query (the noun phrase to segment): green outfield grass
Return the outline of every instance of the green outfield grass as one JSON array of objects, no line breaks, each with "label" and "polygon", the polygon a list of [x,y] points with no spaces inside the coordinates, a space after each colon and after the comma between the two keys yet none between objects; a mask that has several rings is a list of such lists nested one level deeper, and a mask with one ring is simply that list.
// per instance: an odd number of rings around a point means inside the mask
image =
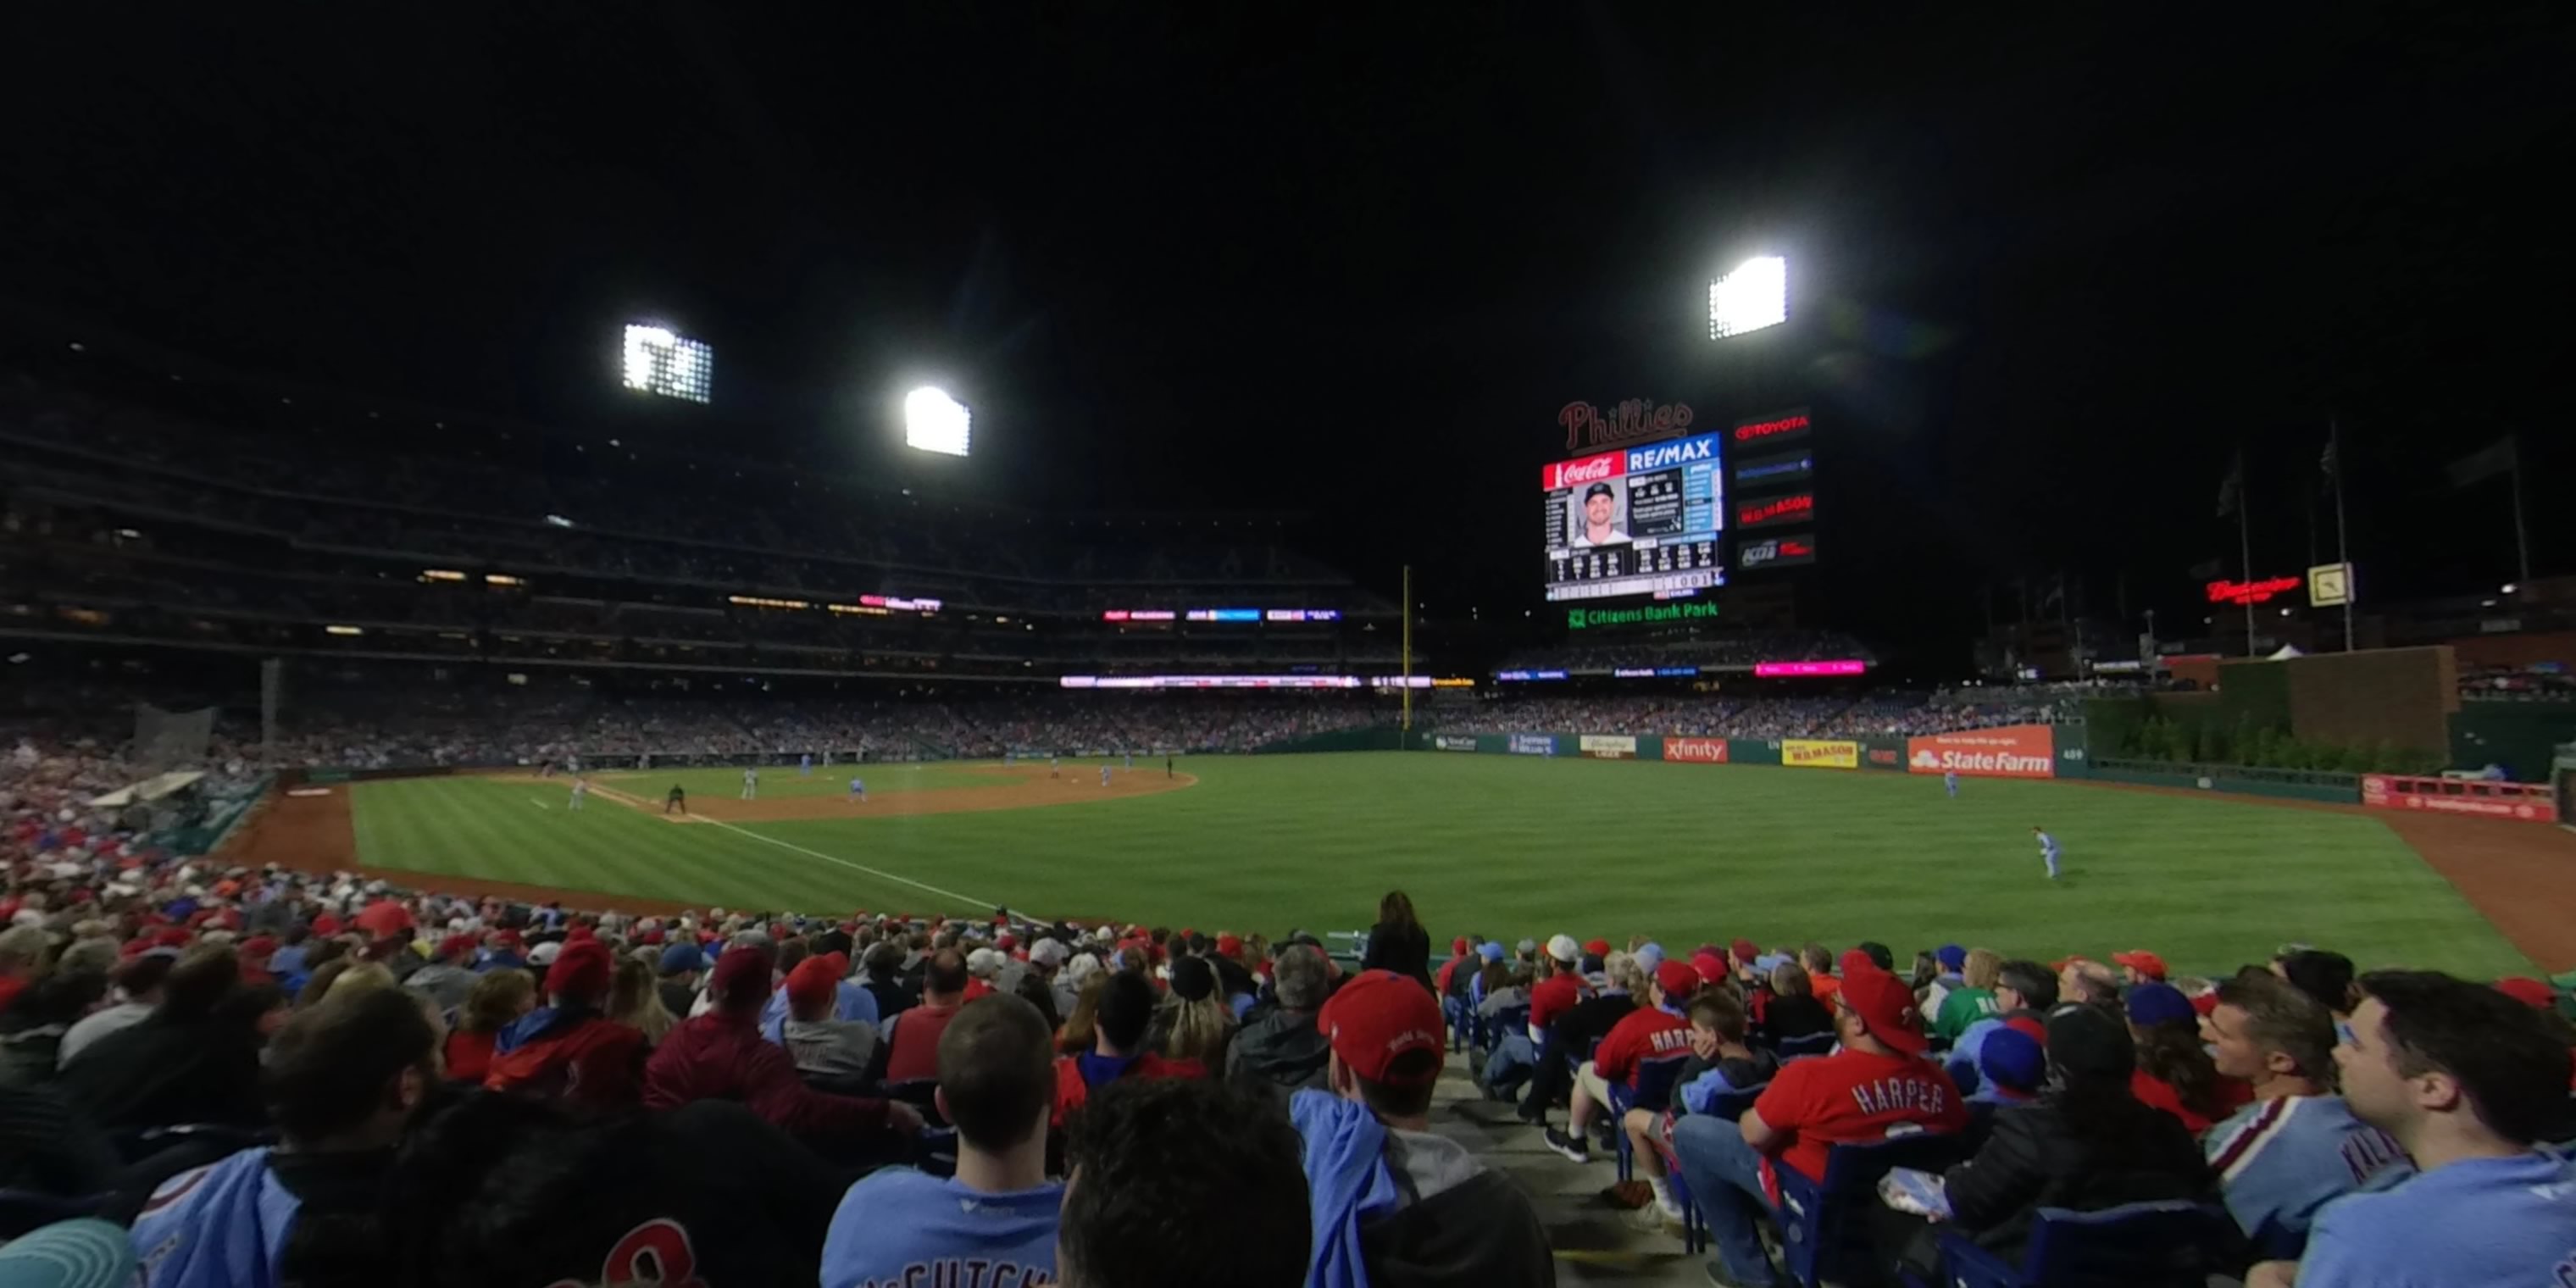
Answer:
[{"label": "green outfield grass", "polygon": [[[566,812],[562,785],[459,778],[371,781],[354,787],[360,855],[371,865],[745,908],[978,912],[1000,903],[1036,914],[1262,931],[1362,929],[1386,888],[1407,889],[1439,940],[1470,931],[1509,938],[1649,932],[1670,946],[1748,936],[1764,943],[1883,941],[1901,954],[1951,941],[2039,957],[2153,947],[2179,969],[2211,974],[2264,958],[2286,940],[2335,946],[2367,967],[2400,963],[2484,977],[2532,969],[2452,888],[2375,819],[2349,814],[2045,782],[1970,780],[1954,802],[1935,778],[1893,774],[1416,753],[1189,759],[1199,786],[1171,793],[1051,808],[732,826],[677,826],[597,799],[581,814]],[[951,767],[865,769],[870,795],[975,779]],[[792,768],[763,773],[763,794],[846,789],[846,767],[800,782]],[[2065,844],[2067,880],[2048,884],[2028,829],[2044,824]],[[740,771],[686,771],[692,795],[733,795]],[[657,800],[669,776],[646,775],[617,786]]]}]

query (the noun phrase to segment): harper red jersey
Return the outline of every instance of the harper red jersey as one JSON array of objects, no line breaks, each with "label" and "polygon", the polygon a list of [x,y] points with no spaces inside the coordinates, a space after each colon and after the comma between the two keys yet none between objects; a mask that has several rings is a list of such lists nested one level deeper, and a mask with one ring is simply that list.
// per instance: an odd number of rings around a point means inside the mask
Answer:
[{"label": "harper red jersey", "polygon": [[[1752,1107],[1763,1123],[1794,1138],[1775,1158],[1811,1179],[1822,1180],[1831,1145],[1883,1140],[1891,1128],[1914,1123],[1931,1132],[1952,1133],[1965,1129],[1969,1116],[1955,1085],[1940,1066],[1921,1057],[1847,1050],[1828,1056],[1785,1064]],[[1772,1158],[1764,1159],[1764,1185],[1775,1207],[1779,1198]]]},{"label": "harper red jersey", "polygon": [[1621,1018],[1596,1047],[1594,1055],[1595,1071],[1606,1081],[1623,1081],[1634,1088],[1642,1061],[1689,1052],[1690,1026],[1685,1018],[1660,1008],[1640,1008]]},{"label": "harper red jersey", "polygon": [[1582,1000],[1582,988],[1578,977],[1570,971],[1562,971],[1538,983],[1531,990],[1529,1024],[1534,1035],[1544,1032],[1559,1018]]}]

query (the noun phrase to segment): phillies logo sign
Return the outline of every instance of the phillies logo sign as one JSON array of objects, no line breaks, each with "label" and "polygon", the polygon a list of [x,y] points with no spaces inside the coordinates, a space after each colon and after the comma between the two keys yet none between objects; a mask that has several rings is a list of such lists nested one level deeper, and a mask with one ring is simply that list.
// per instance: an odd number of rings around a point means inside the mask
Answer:
[{"label": "phillies logo sign", "polygon": [[1623,476],[1625,472],[1625,456],[1619,452],[1610,452],[1590,457],[1547,465],[1543,470],[1543,488],[1550,491],[1575,488]]},{"label": "phillies logo sign", "polygon": [[1567,403],[1558,414],[1558,422],[1566,431],[1566,449],[1571,451],[1642,439],[1670,436],[1688,428],[1695,414],[1687,404],[1654,405],[1642,398],[1621,401],[1607,411],[1582,401]]}]

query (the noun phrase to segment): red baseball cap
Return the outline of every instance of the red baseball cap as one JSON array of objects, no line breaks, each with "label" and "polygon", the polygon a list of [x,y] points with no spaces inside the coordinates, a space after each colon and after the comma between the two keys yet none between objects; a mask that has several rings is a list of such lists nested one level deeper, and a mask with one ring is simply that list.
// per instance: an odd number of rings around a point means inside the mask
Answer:
[{"label": "red baseball cap", "polygon": [[710,981],[709,992],[720,1007],[737,1009],[758,1004],[769,995],[771,972],[770,960],[754,947],[734,947],[724,951],[718,960]]},{"label": "red baseball cap", "polygon": [[789,972],[785,986],[790,1004],[796,1010],[801,1011],[828,1004],[837,998],[839,976],[829,955],[805,958]]},{"label": "red baseball cap", "polygon": [[1669,999],[1676,1001],[1688,999],[1701,984],[1700,972],[1690,964],[1669,958],[1657,964],[1654,979]]},{"label": "red baseball cap", "polygon": [[1910,988],[1890,974],[1865,963],[1865,969],[1847,971],[1838,990],[1839,1000],[1859,1017],[1869,1035],[1894,1050],[1910,1055],[1921,1055],[1930,1045]]},{"label": "red baseball cap", "polygon": [[1749,964],[1761,955],[1759,946],[1752,940],[1745,938],[1735,938],[1730,945],[1730,954],[1737,961]]},{"label": "red baseball cap", "polygon": [[[1332,1053],[1359,1076],[1372,1082],[1393,1083],[1387,1072],[1397,1058],[1414,1051],[1441,1053],[1446,1042],[1439,1002],[1419,982],[1386,970],[1369,970],[1353,977],[1332,995],[1318,1014],[1318,1026],[1327,1036]],[[1441,1063],[1433,1060],[1410,1085],[1431,1082],[1439,1076]]]},{"label": "red baseball cap", "polygon": [[1215,951],[1218,956],[1229,958],[1239,957],[1243,950],[1242,940],[1236,934],[1224,933],[1217,937],[1215,943]]},{"label": "red baseball cap", "polygon": [[545,979],[546,991],[595,1003],[605,997],[611,986],[615,964],[605,945],[593,939],[567,943],[558,954]]},{"label": "red baseball cap", "polygon": [[2556,1001],[2555,992],[2549,984],[2539,979],[2527,977],[2509,977],[2495,981],[2493,986],[2498,992],[2534,1008],[2546,1010],[2554,1006]]},{"label": "red baseball cap", "polygon": [[2114,963],[2134,969],[2153,980],[2162,981],[2167,977],[2168,969],[2161,957],[2154,952],[2142,949],[2115,953],[2111,957]]},{"label": "red baseball cap", "polygon": [[1726,978],[1728,968],[1726,960],[1715,952],[1703,951],[1693,955],[1689,962],[1704,983],[1714,983]]},{"label": "red baseball cap", "polygon": [[1463,935],[1454,939],[1452,945],[1452,957],[1462,957],[1468,954],[1470,947],[1469,939]]},{"label": "red baseball cap", "polygon": [[1606,939],[1597,937],[1586,942],[1583,947],[1585,952],[1589,955],[1597,957],[1605,957],[1611,950],[1611,943]]},{"label": "red baseball cap", "polygon": [[465,933],[457,933],[445,937],[438,946],[437,957],[443,959],[453,957],[461,953],[471,953],[479,947],[479,943],[475,936]]}]

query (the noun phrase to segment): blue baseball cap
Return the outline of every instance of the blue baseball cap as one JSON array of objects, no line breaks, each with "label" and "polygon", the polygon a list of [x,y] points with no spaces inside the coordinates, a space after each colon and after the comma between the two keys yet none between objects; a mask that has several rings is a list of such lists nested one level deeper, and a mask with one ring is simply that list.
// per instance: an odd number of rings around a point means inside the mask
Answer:
[{"label": "blue baseball cap", "polygon": [[1502,962],[1507,955],[1505,947],[1500,941],[1487,941],[1478,947],[1478,954],[1485,962]]},{"label": "blue baseball cap", "polygon": [[2039,1042],[2018,1029],[2000,1026],[1986,1033],[1978,1055],[1979,1072],[2003,1089],[2024,1093],[2034,1092],[2042,1081],[2045,1071],[2045,1053]]},{"label": "blue baseball cap", "polygon": [[1790,964],[1794,960],[1790,955],[1781,953],[1758,955],[1752,963],[1753,970],[1763,975],[1767,975],[1782,965]]},{"label": "blue baseball cap", "polygon": [[2197,1023],[2197,1013],[2183,993],[2169,984],[2151,982],[2135,986],[2126,993],[2124,1000],[2129,1017],[2138,1024],[2149,1025],[2177,1022]]},{"label": "blue baseball cap", "polygon": [[664,949],[659,959],[659,974],[666,975],[705,970],[706,966],[704,953],[696,943],[674,943]]},{"label": "blue baseball cap", "polygon": [[1633,956],[1650,977],[1665,959],[1666,953],[1659,943],[1650,942],[1635,950]]},{"label": "blue baseball cap", "polygon": [[1956,971],[1963,968],[1967,950],[1956,944],[1946,944],[1935,950],[1934,957],[1946,969]]}]

